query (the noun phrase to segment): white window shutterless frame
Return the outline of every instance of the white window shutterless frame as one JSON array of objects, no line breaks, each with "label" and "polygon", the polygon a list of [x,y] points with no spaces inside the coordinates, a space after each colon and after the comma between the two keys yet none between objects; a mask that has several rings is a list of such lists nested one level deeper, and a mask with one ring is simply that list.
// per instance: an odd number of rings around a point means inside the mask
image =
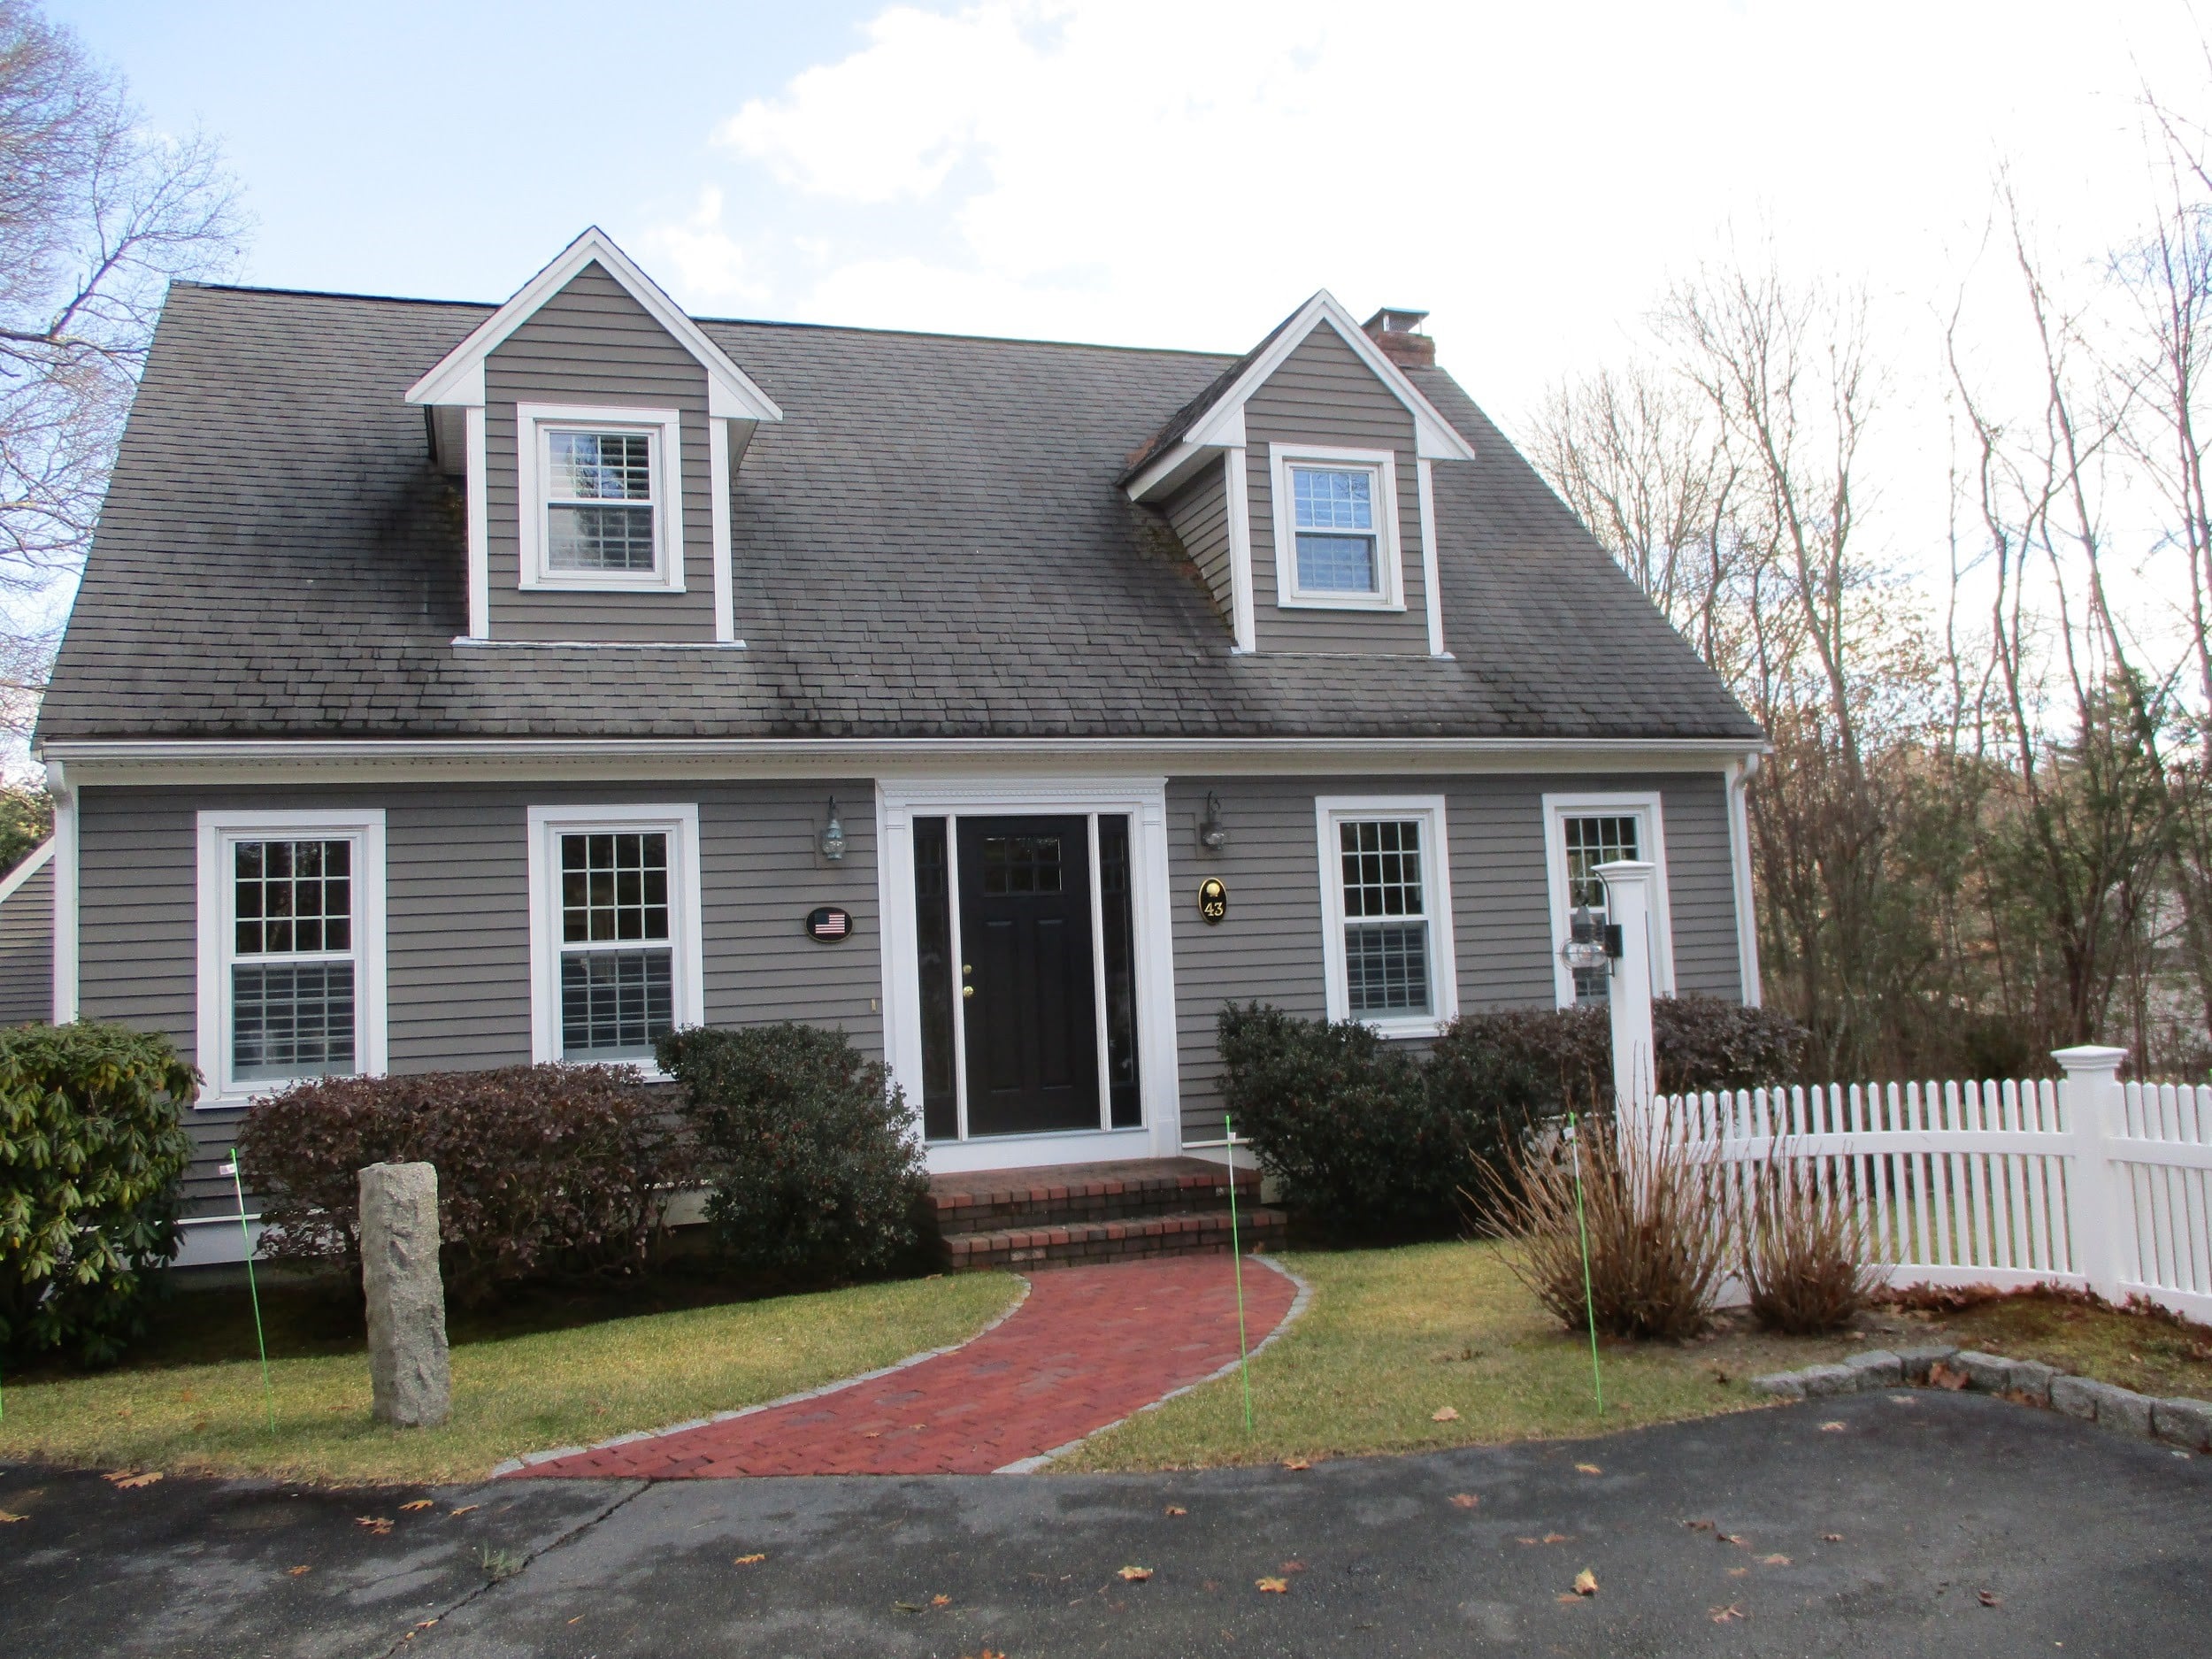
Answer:
[{"label": "white window shutterless frame", "polygon": [[[517,493],[519,586],[526,589],[681,593],[685,591],[680,411],[672,409],[518,403],[516,424]],[[605,562],[629,541],[632,522],[650,518],[650,565],[639,566],[631,552]],[[579,563],[579,538],[603,551]],[[642,466],[637,465],[634,446],[641,442],[646,451]]]},{"label": "white window shutterless frame", "polygon": [[[1270,470],[1279,605],[1283,607],[1400,611],[1405,608],[1394,451],[1271,442]],[[1373,586],[1364,588],[1329,586],[1347,574],[1353,543],[1372,541]],[[1302,568],[1318,580],[1310,587],[1302,573],[1301,537],[1308,539],[1312,555]]]},{"label": "white window shutterless frame", "polygon": [[[1578,902],[1576,872],[1615,856],[1630,856],[1655,865],[1651,950],[1651,983],[1654,995],[1674,995],[1674,970],[1662,801],[1656,791],[1546,794],[1542,801],[1555,1001],[1563,1009],[1581,1001],[1603,1002],[1603,995],[1577,986],[1576,974],[1562,953],[1571,934],[1571,916]],[[1605,919],[1602,895],[1586,892],[1597,921]],[[1626,843],[1632,836],[1636,843],[1632,852]]]},{"label": "white window shutterless frame", "polygon": [[1434,796],[1316,797],[1327,1012],[1332,1020],[1358,1018],[1386,1037],[1434,1036],[1458,1011],[1445,798]]},{"label": "white window shutterless frame", "polygon": [[650,1045],[660,1031],[703,1025],[703,966],[697,808],[693,803],[528,808],[527,813],[533,1060],[636,1064],[658,1076]]},{"label": "white window shutterless frame", "polygon": [[197,818],[197,980],[196,1061],[205,1080],[200,1107],[234,1106],[313,1075],[380,1074],[387,1071],[385,818],[381,809],[338,810],[202,811]]}]

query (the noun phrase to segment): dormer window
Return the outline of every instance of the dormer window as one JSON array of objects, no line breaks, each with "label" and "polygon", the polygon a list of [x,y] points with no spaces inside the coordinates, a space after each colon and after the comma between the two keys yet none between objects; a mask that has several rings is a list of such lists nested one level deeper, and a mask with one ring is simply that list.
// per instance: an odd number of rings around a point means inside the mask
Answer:
[{"label": "dormer window", "polygon": [[1392,451],[1285,445],[1271,445],[1279,603],[1289,607],[1403,610],[1402,573],[1397,521],[1395,457]]},{"label": "dormer window", "polygon": [[680,503],[680,418],[678,411],[522,404],[517,406],[518,503],[521,587],[680,593],[685,589]]}]

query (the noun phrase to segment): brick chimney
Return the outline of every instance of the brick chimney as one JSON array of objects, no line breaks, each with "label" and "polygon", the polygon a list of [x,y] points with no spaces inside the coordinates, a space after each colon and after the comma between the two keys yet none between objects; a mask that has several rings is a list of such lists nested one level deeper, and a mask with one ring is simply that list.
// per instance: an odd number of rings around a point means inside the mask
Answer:
[{"label": "brick chimney", "polygon": [[1386,307],[1379,311],[1363,325],[1364,331],[1394,363],[1403,368],[1434,366],[1435,358],[1434,341],[1417,330],[1428,313],[1425,311]]}]

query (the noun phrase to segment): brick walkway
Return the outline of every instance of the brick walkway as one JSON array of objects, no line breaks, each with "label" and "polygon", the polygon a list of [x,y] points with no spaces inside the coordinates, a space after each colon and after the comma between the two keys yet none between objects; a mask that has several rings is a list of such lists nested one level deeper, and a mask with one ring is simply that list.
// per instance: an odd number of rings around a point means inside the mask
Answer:
[{"label": "brick walkway", "polygon": [[[518,1477],[685,1479],[773,1475],[987,1473],[1065,1445],[1234,1362],[1239,1351],[1232,1261],[1219,1255],[1159,1259],[1037,1272],[1025,1302],[1006,1320],[961,1348],[860,1383],[717,1422],[547,1460],[512,1472]],[[1289,1315],[1296,1288],[1285,1275],[1248,1259],[1243,1273],[1248,1332],[1255,1347]]]}]

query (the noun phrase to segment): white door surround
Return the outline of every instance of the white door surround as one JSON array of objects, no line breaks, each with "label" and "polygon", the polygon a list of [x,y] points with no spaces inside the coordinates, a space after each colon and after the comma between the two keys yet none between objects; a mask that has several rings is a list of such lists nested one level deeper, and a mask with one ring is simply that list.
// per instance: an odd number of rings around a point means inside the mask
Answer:
[{"label": "white door surround", "polygon": [[922,1015],[913,833],[917,817],[1125,814],[1131,825],[1130,853],[1141,1127],[975,1138],[928,1143],[926,1159],[933,1173],[1178,1155],[1180,1133],[1164,777],[1099,778],[956,776],[883,779],[876,786],[885,1058],[918,1123],[923,1100]]}]

